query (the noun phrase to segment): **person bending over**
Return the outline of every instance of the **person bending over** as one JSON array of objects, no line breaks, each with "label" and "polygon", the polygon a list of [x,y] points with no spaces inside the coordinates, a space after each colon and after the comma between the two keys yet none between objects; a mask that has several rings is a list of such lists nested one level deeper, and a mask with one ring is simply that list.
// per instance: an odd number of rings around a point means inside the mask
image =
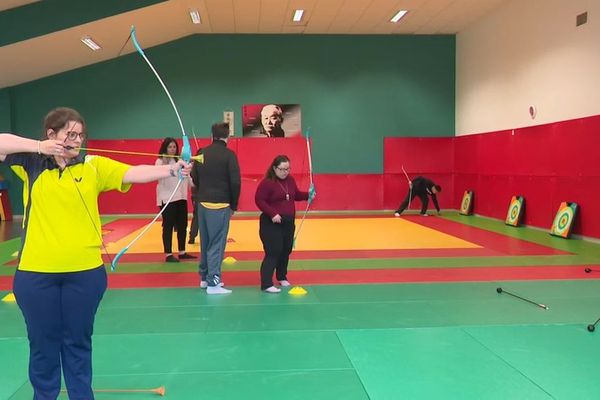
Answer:
[{"label": "person bending over", "polygon": [[415,197],[419,197],[422,205],[420,215],[423,216],[428,216],[427,212],[430,196],[439,216],[440,212],[440,208],[437,199],[436,194],[442,191],[441,186],[436,184],[431,180],[422,176],[418,176],[413,180],[409,182],[409,191],[403,201],[395,212],[394,216],[399,217],[409,204]]}]

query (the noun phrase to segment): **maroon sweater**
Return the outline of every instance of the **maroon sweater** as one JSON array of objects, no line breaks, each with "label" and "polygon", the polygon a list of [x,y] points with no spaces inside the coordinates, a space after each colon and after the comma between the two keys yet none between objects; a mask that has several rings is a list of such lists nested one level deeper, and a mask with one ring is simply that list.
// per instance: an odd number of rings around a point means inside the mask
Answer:
[{"label": "maroon sweater", "polygon": [[295,201],[303,201],[308,200],[308,192],[299,191],[294,178],[290,174],[283,181],[275,177],[275,180],[263,179],[259,184],[255,196],[255,203],[260,210],[272,219],[277,213],[281,216],[295,217]]}]

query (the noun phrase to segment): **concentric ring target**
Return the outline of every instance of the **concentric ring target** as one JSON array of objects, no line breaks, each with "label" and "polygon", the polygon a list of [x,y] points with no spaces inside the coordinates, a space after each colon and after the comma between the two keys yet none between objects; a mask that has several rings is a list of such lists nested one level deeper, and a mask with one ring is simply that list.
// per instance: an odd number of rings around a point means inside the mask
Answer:
[{"label": "concentric ring target", "polygon": [[463,201],[462,207],[462,211],[464,212],[468,212],[469,207],[470,203],[470,197],[468,196],[466,196]]},{"label": "concentric ring target", "polygon": [[555,217],[552,227],[552,234],[558,236],[564,237],[568,237],[575,215],[576,206],[577,205],[573,206],[567,203],[561,203],[561,206]]},{"label": "concentric ring target", "polygon": [[508,225],[515,226],[519,225],[522,208],[522,198],[520,197],[513,196],[510,203],[508,212],[507,217],[505,223]]},{"label": "concentric ring target", "polygon": [[465,215],[469,215],[471,212],[472,191],[465,191],[462,201],[460,210],[460,214]]},{"label": "concentric ring target", "polygon": [[511,219],[512,220],[514,221],[518,215],[520,208],[519,204],[515,204],[512,208],[510,213]]}]

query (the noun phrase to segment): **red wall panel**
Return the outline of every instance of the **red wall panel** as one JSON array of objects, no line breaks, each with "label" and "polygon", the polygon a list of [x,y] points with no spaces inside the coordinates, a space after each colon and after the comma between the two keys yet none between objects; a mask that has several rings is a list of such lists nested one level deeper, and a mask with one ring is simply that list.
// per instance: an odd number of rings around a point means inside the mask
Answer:
[{"label": "red wall panel", "polygon": [[[463,154],[463,157],[471,157],[475,158],[475,165],[477,173],[481,174],[502,175],[509,173],[515,164],[514,155],[514,136],[509,132],[504,131],[502,132],[492,133],[484,135],[478,135],[478,151],[474,154]],[[456,140],[456,145],[460,146],[460,141]]]},{"label": "red wall panel", "polygon": [[[451,138],[384,138],[384,174],[315,174],[314,179],[318,195],[313,205],[312,210],[364,210],[395,209],[407,193],[407,184],[402,169],[403,165],[411,179],[418,175],[425,175],[443,186],[443,190],[439,197],[441,207],[459,209],[464,190],[473,190],[475,194],[474,209],[477,214],[504,219],[512,195],[523,195],[526,203],[524,219],[525,224],[548,229],[561,201],[571,201],[579,204],[580,208],[573,233],[600,238],[600,163],[597,156],[600,145],[600,116],[585,118],[532,127]],[[272,159],[280,153],[291,157],[293,174],[302,190],[306,190],[309,183],[306,143],[303,138],[233,138],[228,145],[238,156],[242,173],[242,189],[240,211],[255,210],[254,193]],[[128,194],[108,193],[102,195],[100,207],[102,213],[153,213],[157,211],[155,204],[155,183],[135,185]],[[158,138],[145,140],[90,140],[89,147],[138,151],[156,153],[161,142]],[[142,156],[108,155],[131,164],[154,164],[155,158]],[[209,139],[199,139],[201,148],[209,143]],[[411,208],[418,209],[421,205],[414,201]]]},{"label": "red wall panel", "polygon": [[456,174],[472,174],[478,172],[478,162],[480,135],[471,135],[463,138],[459,141],[454,140],[454,160],[455,164],[453,169]]},{"label": "red wall panel", "polygon": [[514,157],[515,163],[511,173],[518,175],[533,176],[555,176],[561,166],[555,163],[552,156],[555,151],[553,147],[556,143],[556,135],[552,127],[544,129],[540,126],[520,130],[515,130],[515,136]]},{"label": "red wall panel", "polygon": [[381,174],[320,174],[315,176],[315,184],[317,195],[313,204],[312,208],[316,210],[381,210],[383,207],[383,187]]},{"label": "red wall panel", "polygon": [[524,195],[526,205],[524,219],[525,224],[549,229],[561,201],[577,202],[581,207],[573,229],[573,233],[600,238],[600,208],[597,200],[600,195],[600,166],[597,155],[600,142],[600,116],[590,117],[519,129],[489,133],[459,137],[455,137],[455,208],[459,207],[464,189],[475,191],[475,213],[501,219],[505,218],[511,195]]},{"label": "red wall panel", "polygon": [[227,146],[237,153],[242,175],[258,175],[263,176],[274,158],[279,155],[285,154],[290,158],[293,175],[308,172],[309,168],[307,158],[307,149],[306,140],[301,137],[296,137],[292,138],[231,138]]}]

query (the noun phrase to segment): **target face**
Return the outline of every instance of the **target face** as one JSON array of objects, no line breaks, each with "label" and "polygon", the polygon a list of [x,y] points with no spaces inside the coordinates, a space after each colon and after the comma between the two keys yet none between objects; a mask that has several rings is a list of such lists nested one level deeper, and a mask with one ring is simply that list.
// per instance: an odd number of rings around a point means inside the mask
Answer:
[{"label": "target face", "polygon": [[570,230],[573,223],[577,206],[575,203],[570,203],[563,202],[560,206],[553,223],[551,231],[552,235],[558,236],[566,238],[569,236]]},{"label": "target face", "polygon": [[519,197],[513,196],[510,203],[508,213],[505,222],[508,225],[514,226],[518,226],[520,221],[521,214],[523,203],[523,199],[520,195]]},{"label": "target face", "polygon": [[466,191],[463,196],[463,199],[461,205],[460,213],[464,215],[469,215],[471,210],[471,204],[472,192],[470,191]]}]

